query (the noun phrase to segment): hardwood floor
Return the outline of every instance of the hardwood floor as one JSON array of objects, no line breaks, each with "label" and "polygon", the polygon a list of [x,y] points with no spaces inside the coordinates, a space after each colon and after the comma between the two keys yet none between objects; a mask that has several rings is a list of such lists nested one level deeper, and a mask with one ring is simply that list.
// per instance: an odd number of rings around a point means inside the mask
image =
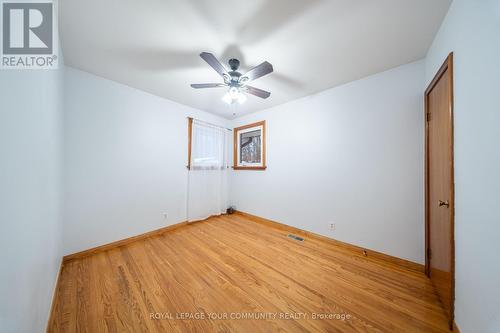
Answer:
[{"label": "hardwood floor", "polygon": [[[214,218],[182,227],[167,233],[86,257],[65,262],[62,270],[48,327],[49,332],[307,332],[448,332],[446,318],[429,280],[424,274],[391,263],[364,257],[345,248],[311,238],[301,242],[288,238],[286,231],[256,223],[241,215],[231,215]],[[258,316],[257,320],[247,319],[242,316]]]}]

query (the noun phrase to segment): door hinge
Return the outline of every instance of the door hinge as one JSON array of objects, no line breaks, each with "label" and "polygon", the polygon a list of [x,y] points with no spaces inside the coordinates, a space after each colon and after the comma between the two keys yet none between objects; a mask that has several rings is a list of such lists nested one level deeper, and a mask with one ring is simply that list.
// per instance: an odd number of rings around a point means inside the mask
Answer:
[{"label": "door hinge", "polygon": [[432,253],[430,248],[428,248],[427,251],[427,258],[430,259],[431,259]]},{"label": "door hinge", "polygon": [[428,123],[431,119],[431,115],[429,111],[427,114],[426,112],[426,120]]}]

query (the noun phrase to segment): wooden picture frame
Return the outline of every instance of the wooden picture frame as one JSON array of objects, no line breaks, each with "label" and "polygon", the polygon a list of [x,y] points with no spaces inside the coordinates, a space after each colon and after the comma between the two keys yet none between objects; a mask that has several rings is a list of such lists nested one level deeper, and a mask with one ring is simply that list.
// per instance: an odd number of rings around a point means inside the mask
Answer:
[{"label": "wooden picture frame", "polygon": [[[234,161],[233,170],[266,170],[266,122],[262,121],[258,122],[235,128],[234,127],[233,157]],[[246,150],[245,147],[249,147]]]}]

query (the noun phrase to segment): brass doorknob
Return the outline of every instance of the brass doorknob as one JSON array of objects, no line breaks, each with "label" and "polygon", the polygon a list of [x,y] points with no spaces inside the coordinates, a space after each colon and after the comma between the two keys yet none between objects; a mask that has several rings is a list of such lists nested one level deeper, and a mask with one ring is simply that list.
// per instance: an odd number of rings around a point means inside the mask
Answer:
[{"label": "brass doorknob", "polygon": [[440,207],[444,206],[449,207],[449,202],[447,199],[446,201],[438,200],[438,206]]}]

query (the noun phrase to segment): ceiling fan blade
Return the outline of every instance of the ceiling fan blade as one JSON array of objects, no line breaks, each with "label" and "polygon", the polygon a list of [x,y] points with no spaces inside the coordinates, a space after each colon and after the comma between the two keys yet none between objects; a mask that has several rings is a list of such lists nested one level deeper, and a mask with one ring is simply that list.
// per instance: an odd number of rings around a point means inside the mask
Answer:
[{"label": "ceiling fan blade", "polygon": [[200,53],[200,57],[204,60],[220,75],[226,80],[230,77],[226,69],[217,59],[212,53],[205,52],[201,52],[203,53]]},{"label": "ceiling fan blade", "polygon": [[206,88],[210,88],[223,87],[227,85],[220,83],[203,83],[201,84],[191,84],[191,87],[197,89]]},{"label": "ceiling fan blade", "polygon": [[262,90],[261,89],[250,86],[247,86],[243,89],[248,93],[257,96],[264,99],[268,98],[271,94],[270,92]]},{"label": "ceiling fan blade", "polygon": [[242,76],[240,80],[240,83],[244,83],[252,81],[273,72],[273,65],[266,61],[253,68],[243,75]]}]

